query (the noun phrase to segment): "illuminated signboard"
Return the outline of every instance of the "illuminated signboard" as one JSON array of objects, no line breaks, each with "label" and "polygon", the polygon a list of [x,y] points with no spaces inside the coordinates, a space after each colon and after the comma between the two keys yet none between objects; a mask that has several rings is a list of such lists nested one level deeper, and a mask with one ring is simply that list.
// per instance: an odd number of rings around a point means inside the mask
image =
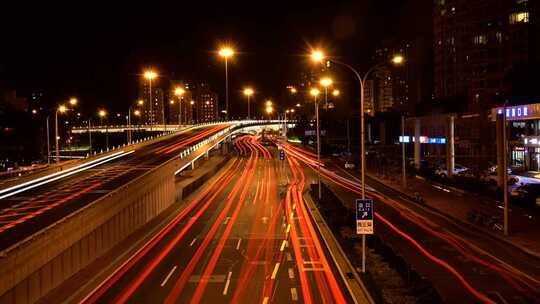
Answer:
[{"label": "illuminated signboard", "polygon": [[519,120],[536,119],[540,119],[540,104],[539,103],[535,104],[532,104],[515,106],[503,107],[496,108],[492,109],[492,116],[491,114],[492,121],[496,121],[497,114],[501,115],[504,113],[507,120]]},{"label": "illuminated signboard", "polygon": [[[420,136],[419,141],[424,144],[446,144],[446,138],[442,137],[434,137]],[[415,142],[415,137],[413,136],[399,136],[399,142],[402,143],[406,143]]]}]

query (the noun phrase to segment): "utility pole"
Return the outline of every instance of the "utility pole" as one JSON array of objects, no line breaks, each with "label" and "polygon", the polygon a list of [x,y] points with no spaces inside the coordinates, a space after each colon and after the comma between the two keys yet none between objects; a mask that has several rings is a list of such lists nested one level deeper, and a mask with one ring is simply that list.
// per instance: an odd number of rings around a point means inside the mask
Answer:
[{"label": "utility pole", "polygon": [[405,116],[401,116],[401,135],[402,141],[401,139],[402,157],[402,187],[405,188],[407,187],[406,168],[406,157],[405,136]]}]

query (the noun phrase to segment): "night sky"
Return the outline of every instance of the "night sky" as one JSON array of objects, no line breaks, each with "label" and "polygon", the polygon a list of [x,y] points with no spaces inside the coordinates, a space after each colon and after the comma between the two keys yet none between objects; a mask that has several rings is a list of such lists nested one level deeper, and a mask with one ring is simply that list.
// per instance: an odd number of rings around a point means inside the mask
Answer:
[{"label": "night sky", "polygon": [[381,40],[394,37],[414,37],[431,31],[424,26],[432,20],[422,20],[422,11],[430,13],[429,0],[374,0],[370,1],[328,1],[324,4],[295,1],[266,1],[236,2],[225,7],[219,7],[208,1],[199,1],[201,5],[180,1],[157,5],[155,1],[131,2],[121,6],[104,3],[72,1],[70,5],[50,4],[28,5],[4,11],[1,22],[0,81],[16,88],[19,94],[26,95],[33,91],[45,92],[50,100],[59,100],[73,95],[79,97],[83,110],[92,111],[101,106],[123,112],[137,96],[137,81],[145,67],[151,66],[159,72],[163,84],[170,79],[202,80],[208,82],[220,95],[220,100],[224,101],[224,66],[214,51],[223,42],[230,42],[239,53],[230,64],[230,94],[233,113],[243,85],[250,84],[256,89],[258,98],[277,97],[286,85],[294,82],[299,73],[308,63],[304,55],[311,46],[322,46],[341,58],[361,68],[369,62],[369,55]]}]

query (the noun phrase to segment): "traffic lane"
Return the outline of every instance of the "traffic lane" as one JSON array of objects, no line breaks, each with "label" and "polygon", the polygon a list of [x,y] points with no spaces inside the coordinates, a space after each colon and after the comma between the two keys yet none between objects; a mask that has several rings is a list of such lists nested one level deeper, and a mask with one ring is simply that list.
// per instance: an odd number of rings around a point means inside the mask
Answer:
[{"label": "traffic lane", "polygon": [[[19,202],[29,197],[41,195],[52,190],[63,187],[66,184],[71,184],[84,179],[95,172],[95,170],[85,170],[77,173],[26,191],[19,193],[7,198],[0,199],[0,204],[1,208],[7,208],[14,202]],[[190,132],[182,134],[174,138],[165,140],[161,142],[153,143],[136,150],[134,153],[121,157],[112,160],[92,168],[93,169],[105,169],[120,165],[128,165],[132,163],[137,163],[141,158],[145,158],[154,151],[159,148],[170,145],[178,141],[181,141],[193,136],[197,133],[191,130]]]},{"label": "traffic lane", "polygon": [[[2,211],[9,211],[13,216],[3,218],[4,222],[0,221],[0,229],[3,225],[5,230],[0,231],[0,250],[7,248],[35,232],[51,224],[113,190],[125,184],[172,157],[167,155],[156,157],[151,153],[141,153],[135,160],[128,159],[115,163],[109,163],[100,168],[93,168],[85,171],[83,175],[79,175],[70,179],[57,181],[41,187],[49,186],[51,189],[38,189],[32,192],[36,194],[28,200],[27,196],[11,197],[5,200],[12,203]],[[145,149],[150,152],[161,146],[166,146],[170,143],[164,144]],[[189,138],[191,134],[186,134],[183,138]],[[54,190],[54,186],[59,187]],[[8,228],[9,225],[14,225]]]},{"label": "traffic lane", "polygon": [[[163,302],[175,281],[196,252],[201,242],[224,207],[224,202],[238,177],[232,177],[203,212],[199,216],[195,217],[218,188],[213,189],[212,193],[208,194],[199,204],[163,238],[110,288],[99,298],[98,303],[114,303],[130,288],[135,288],[133,294],[127,298],[129,303],[150,303]],[[165,254],[164,258],[159,262],[155,268],[151,269],[149,267],[161,254]],[[182,235],[178,243],[170,247],[174,239]],[[140,278],[145,280],[137,287],[134,282]],[[192,226],[188,230],[184,230],[191,222]],[[193,203],[193,198],[190,198],[188,204]],[[172,270],[176,265],[176,270]],[[143,276],[144,272],[148,275]]]},{"label": "traffic lane", "polygon": [[[182,279],[178,280],[174,283],[174,287],[167,299],[169,301],[176,301],[188,299],[196,299],[202,302],[230,297],[229,290],[231,283],[233,273],[237,274],[238,270],[233,267],[245,259],[236,248],[238,240],[237,233],[234,228],[243,230],[248,223],[238,221],[242,216],[243,211],[250,207],[247,193],[255,190],[253,186],[256,173],[261,170],[261,158],[255,158],[254,154],[250,153],[248,165],[244,170],[241,178],[232,190],[227,198],[227,204],[229,207],[226,214],[219,215],[221,218],[226,215],[223,222],[220,226],[215,235],[210,234],[205,236],[205,240],[194,257],[196,264],[191,273],[186,273],[191,276],[189,283],[183,284]],[[203,244],[211,237],[213,237],[213,246],[204,247]],[[227,285],[227,292],[223,294],[224,285]]]},{"label": "traffic lane", "polygon": [[[276,263],[282,263],[280,255],[282,243],[285,239],[286,220],[282,209],[278,204],[275,178],[271,172],[272,162],[259,158],[258,171],[249,187],[249,193],[236,220],[232,224],[232,231],[214,269],[214,274],[226,274],[229,283],[221,284],[208,284],[201,302],[209,302],[221,299],[234,302],[250,303],[263,302],[267,294],[273,295],[274,283],[278,281],[277,275],[283,273],[283,267],[276,267]],[[287,279],[282,281],[287,283]]]},{"label": "traffic lane", "polygon": [[[307,227],[303,230],[297,229],[300,238],[305,245],[302,248],[302,254],[305,265],[304,266],[308,275],[309,288],[312,299],[318,303],[324,303],[331,299],[336,301],[335,287],[342,291],[340,296],[342,296],[344,301],[353,302],[346,285],[341,276],[339,270],[333,261],[329,251],[324,244],[322,237],[315,224],[314,219],[310,216],[302,196],[302,202],[303,208],[297,207],[298,213],[297,218],[298,226],[302,222]],[[304,166],[299,166],[303,163],[298,162],[298,169],[300,174],[305,176],[305,186],[317,181],[317,176],[316,172]],[[307,250],[314,247],[318,242],[321,250]],[[327,271],[330,275],[322,276]],[[310,225],[313,229],[309,229]]]},{"label": "traffic lane", "polygon": [[[454,267],[473,287],[492,299],[504,299],[512,303],[526,303],[531,299],[516,293],[516,289],[496,272],[472,260],[455,249],[446,242],[427,233],[416,224],[405,218],[396,210],[384,203],[378,202],[375,210],[381,215],[414,239],[432,254]],[[426,276],[434,285],[444,299],[451,302],[457,300],[466,302],[477,301],[475,297],[465,289],[460,281],[448,271],[428,258],[408,241],[387,226],[376,217],[375,224],[375,230],[377,234],[420,273]],[[332,184],[329,186],[348,203],[350,210],[354,208],[353,203],[358,195]]]}]

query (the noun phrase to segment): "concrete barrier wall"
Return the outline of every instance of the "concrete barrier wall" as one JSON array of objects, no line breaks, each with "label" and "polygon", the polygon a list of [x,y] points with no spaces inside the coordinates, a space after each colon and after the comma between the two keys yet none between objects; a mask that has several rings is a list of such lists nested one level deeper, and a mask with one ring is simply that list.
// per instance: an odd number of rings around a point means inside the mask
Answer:
[{"label": "concrete barrier wall", "polygon": [[[210,143],[183,159],[175,159],[120,187],[25,240],[5,251],[6,256],[0,257],[0,303],[33,303],[69,278],[81,269],[99,257],[132,233],[158,215],[176,201],[175,174],[176,170],[205,152],[214,143]],[[218,142],[227,136],[226,134],[213,142]]]},{"label": "concrete barrier wall", "polygon": [[72,275],[111,248],[120,241],[155,217],[174,202],[174,172],[176,164],[172,162],[131,183],[124,186],[105,196],[45,230],[45,231],[9,251],[6,257],[0,258],[0,303],[32,303],[67,279]]}]

